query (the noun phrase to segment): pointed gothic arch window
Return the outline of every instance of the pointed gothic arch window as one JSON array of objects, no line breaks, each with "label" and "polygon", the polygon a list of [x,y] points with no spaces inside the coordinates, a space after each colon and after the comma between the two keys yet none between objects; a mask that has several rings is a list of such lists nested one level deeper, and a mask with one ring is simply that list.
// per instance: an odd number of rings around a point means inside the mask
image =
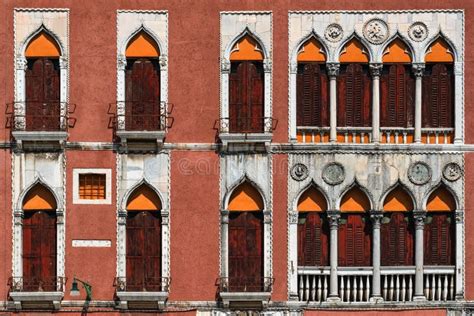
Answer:
[{"label": "pointed gothic arch window", "polygon": [[27,62],[27,67],[25,75],[26,107],[26,130],[31,131],[55,131],[60,129],[60,79],[59,58],[61,54],[60,47],[53,37],[42,30],[40,33],[33,37],[26,47],[25,54]]},{"label": "pointed gothic arch window", "polygon": [[297,76],[297,126],[329,127],[328,90],[328,78],[325,65],[326,61],[326,54],[321,44],[313,37],[302,44],[297,59],[298,63]]},{"label": "pointed gothic arch window", "polygon": [[341,213],[341,218],[338,233],[338,266],[371,266],[372,228],[370,218],[368,213],[370,209],[370,202],[366,194],[359,187],[353,187],[342,198],[340,207]]},{"label": "pointed gothic arch window", "polygon": [[384,201],[383,211],[383,217],[381,223],[381,266],[411,266],[415,265],[414,258],[414,225],[412,213],[413,209],[413,201],[409,194],[398,184],[386,197]]},{"label": "pointed gothic arch window", "polygon": [[251,36],[247,35],[239,40],[234,46],[230,55],[231,69],[229,77],[229,128],[230,132],[244,133],[253,132],[263,132],[264,112],[264,79],[263,62],[264,56],[261,46]]},{"label": "pointed gothic arch window", "polygon": [[264,274],[263,265],[264,261],[263,246],[263,210],[264,206],[262,197],[256,188],[248,182],[242,182],[233,192],[230,197],[228,205],[229,214],[228,243],[228,278],[229,290],[232,292],[263,292],[263,281]]},{"label": "pointed gothic arch window", "polygon": [[354,38],[345,45],[340,54],[339,59],[341,63],[337,89],[338,91],[338,114],[337,112],[338,127],[370,127],[372,123],[371,110],[371,80],[368,65],[369,59],[368,50],[364,47],[360,41]]},{"label": "pointed gothic arch window", "polygon": [[163,282],[161,276],[161,263],[162,259],[161,248],[162,241],[161,232],[161,216],[160,211],[162,207],[161,200],[155,191],[144,183],[134,190],[127,201],[126,240],[126,283],[127,291],[146,291],[155,292],[162,291]]},{"label": "pointed gothic arch window", "polygon": [[301,194],[299,199],[297,208],[298,212],[298,266],[329,266],[329,225],[326,218],[327,204],[326,199],[316,187],[312,186]]},{"label": "pointed gothic arch window", "polygon": [[147,131],[154,131],[162,129],[161,122],[161,102],[160,79],[160,70],[159,59],[160,53],[158,45],[151,36],[144,31],[141,31],[128,42],[125,53],[127,61],[125,80],[126,120],[125,119],[126,130]]},{"label": "pointed gothic arch window", "polygon": [[35,184],[24,197],[22,207],[24,212],[22,229],[23,239],[23,249],[22,253],[23,269],[23,290],[28,292],[45,291],[56,291],[58,283],[57,276],[57,242],[56,211],[57,205],[56,200],[52,193],[44,186],[40,184]]},{"label": "pointed gothic arch window", "polygon": [[427,214],[424,230],[424,265],[455,265],[455,229],[454,212],[456,209],[456,202],[452,194],[443,185],[431,193],[428,199],[426,208]]},{"label": "pointed gothic arch window", "polygon": [[380,80],[381,106],[381,127],[388,127],[411,128],[414,126],[415,97],[415,79],[411,68],[412,54],[407,45],[397,37],[386,47],[383,57],[383,68]]}]

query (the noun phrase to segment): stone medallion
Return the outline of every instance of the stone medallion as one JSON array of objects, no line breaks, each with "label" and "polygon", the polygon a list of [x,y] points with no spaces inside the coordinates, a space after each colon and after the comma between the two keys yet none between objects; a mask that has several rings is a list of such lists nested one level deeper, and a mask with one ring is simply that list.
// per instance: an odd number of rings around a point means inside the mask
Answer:
[{"label": "stone medallion", "polygon": [[370,20],[365,23],[363,30],[363,34],[364,36],[370,43],[375,44],[380,44],[384,42],[388,37],[389,31],[388,26],[385,21],[384,21],[380,19],[376,18]]},{"label": "stone medallion", "polygon": [[408,32],[409,37],[414,41],[419,42],[420,42],[426,39],[428,35],[428,29],[426,25],[422,22],[415,22],[409,27]]},{"label": "stone medallion", "polygon": [[339,184],[343,181],[345,177],[345,173],[344,168],[341,164],[334,162],[330,163],[325,166],[322,172],[322,177],[325,182],[331,185],[334,185]]},{"label": "stone medallion", "polygon": [[431,178],[431,170],[429,166],[425,163],[423,162],[415,162],[409,167],[408,172],[408,177],[411,182],[417,185],[421,185],[427,183]]},{"label": "stone medallion", "polygon": [[446,165],[443,170],[443,177],[449,181],[455,181],[459,179],[462,176],[463,172],[461,167],[459,164],[452,162]]},{"label": "stone medallion", "polygon": [[307,166],[301,163],[296,163],[291,169],[290,173],[292,178],[297,181],[302,181],[307,178],[309,173],[308,170]]},{"label": "stone medallion", "polygon": [[325,31],[325,37],[328,41],[333,42],[337,42],[341,40],[343,36],[343,31],[342,26],[336,23],[329,24]]}]

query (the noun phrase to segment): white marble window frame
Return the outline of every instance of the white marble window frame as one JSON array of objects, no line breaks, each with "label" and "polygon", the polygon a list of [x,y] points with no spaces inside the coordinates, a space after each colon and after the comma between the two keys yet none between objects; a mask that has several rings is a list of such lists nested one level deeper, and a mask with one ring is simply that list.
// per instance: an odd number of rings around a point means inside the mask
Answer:
[{"label": "white marble window frame", "polygon": [[[112,200],[112,180],[111,178],[112,174],[111,169],[105,168],[73,168],[73,204],[79,204],[102,205],[110,205]],[[106,179],[105,186],[105,199],[81,199],[79,193],[80,184],[79,181],[80,176],[85,174],[92,174],[105,175]]]}]

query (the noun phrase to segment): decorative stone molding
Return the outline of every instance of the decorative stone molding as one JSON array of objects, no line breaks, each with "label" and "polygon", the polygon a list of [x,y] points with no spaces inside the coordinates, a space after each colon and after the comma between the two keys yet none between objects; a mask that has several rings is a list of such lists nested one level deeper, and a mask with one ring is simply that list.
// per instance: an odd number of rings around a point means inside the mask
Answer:
[{"label": "decorative stone molding", "polygon": [[463,171],[460,165],[456,163],[452,162],[453,163],[449,163],[444,167],[443,172],[443,177],[449,181],[455,181],[459,179],[463,174]]},{"label": "decorative stone molding", "polygon": [[383,68],[383,64],[379,63],[373,63],[369,64],[370,73],[373,78],[378,78],[382,75],[381,74]]},{"label": "decorative stone molding", "polygon": [[461,224],[465,223],[464,222],[464,210],[456,210],[455,215],[455,217],[456,223]]},{"label": "decorative stone molding", "polygon": [[412,69],[415,76],[416,77],[422,77],[425,68],[425,64],[423,63],[414,63],[416,64],[412,64]]},{"label": "decorative stone molding", "polygon": [[425,23],[421,22],[415,22],[410,26],[408,30],[408,34],[411,39],[416,42],[421,42],[425,40],[428,36],[429,32],[427,27]]},{"label": "decorative stone molding", "polygon": [[289,224],[297,224],[298,222],[298,212],[294,211],[290,211],[289,214]]},{"label": "decorative stone molding", "polygon": [[414,163],[409,167],[407,172],[409,180],[413,183],[418,185],[422,185],[427,183],[431,178],[431,169],[428,164],[420,161]]},{"label": "decorative stone molding", "polygon": [[336,42],[340,41],[343,37],[343,29],[341,25],[336,23],[329,24],[325,31],[325,37],[328,41],[332,42]]},{"label": "decorative stone molding", "polygon": [[305,180],[308,176],[308,168],[306,165],[299,163],[293,166],[290,173],[292,178],[297,181],[301,181]]},{"label": "decorative stone molding", "polygon": [[363,32],[364,36],[370,43],[378,45],[382,43],[387,40],[389,33],[389,28],[386,22],[381,19],[376,18],[370,20],[366,22],[363,28]]},{"label": "decorative stone molding", "polygon": [[340,65],[339,63],[327,63],[326,66],[329,78],[330,77],[335,77],[339,75]]},{"label": "decorative stone molding", "polygon": [[341,183],[344,181],[345,175],[344,167],[339,163],[335,162],[333,162],[328,164],[323,168],[322,173],[322,177],[325,182],[330,185],[336,185]]},{"label": "decorative stone molding", "polygon": [[414,211],[413,214],[414,219],[415,223],[415,229],[418,230],[423,229],[425,224],[426,216],[426,212],[422,211]]}]

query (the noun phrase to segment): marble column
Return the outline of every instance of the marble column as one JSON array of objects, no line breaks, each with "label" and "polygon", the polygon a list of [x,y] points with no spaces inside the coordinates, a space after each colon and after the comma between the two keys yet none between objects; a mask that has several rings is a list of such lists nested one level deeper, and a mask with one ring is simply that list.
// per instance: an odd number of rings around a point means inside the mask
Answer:
[{"label": "marble column", "polygon": [[330,228],[330,284],[328,301],[339,301],[340,299],[338,293],[338,276],[337,272],[338,264],[338,228],[340,216],[340,213],[336,211],[328,211],[328,217]]},{"label": "marble column", "polygon": [[422,211],[414,211],[415,229],[415,287],[414,300],[426,300],[424,293],[424,272],[423,268],[424,260],[424,224],[426,216],[426,213]]},{"label": "marble column", "polygon": [[327,69],[329,78],[330,96],[329,94],[330,112],[330,142],[337,142],[337,77],[339,73],[340,63],[327,63]]},{"label": "marble column", "polygon": [[422,135],[421,131],[422,125],[422,78],[424,69],[426,64],[420,63],[416,63],[418,64],[413,64],[412,68],[416,79],[415,92],[415,114],[414,119],[415,123],[414,130],[414,143],[421,143],[421,139]]},{"label": "marble column", "polygon": [[372,78],[372,142],[376,143],[380,143],[380,77],[382,70],[383,65],[380,63],[373,63],[369,65]]},{"label": "marble column", "polygon": [[381,233],[380,235],[381,221],[383,216],[381,212],[372,212],[371,216],[373,233],[373,241],[372,247],[373,251],[372,256],[373,274],[372,281],[372,294],[371,301],[378,301],[382,300],[381,289]]}]

